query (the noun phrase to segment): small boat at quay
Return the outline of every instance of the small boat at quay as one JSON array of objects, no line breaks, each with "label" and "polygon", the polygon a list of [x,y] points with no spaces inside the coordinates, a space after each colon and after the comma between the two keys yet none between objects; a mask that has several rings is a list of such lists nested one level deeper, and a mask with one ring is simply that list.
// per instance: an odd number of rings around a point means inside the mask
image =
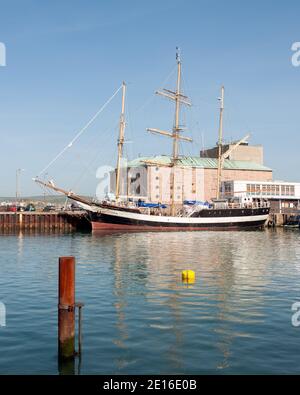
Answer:
[{"label": "small boat at quay", "polygon": [[[115,199],[111,201],[90,201],[71,192],[57,187],[52,182],[44,182],[37,178],[33,179],[38,183],[46,187],[61,193],[78,202],[88,213],[93,231],[101,230],[138,231],[189,231],[212,230],[242,230],[263,228],[269,214],[269,203],[264,199],[258,199],[254,202],[251,198],[225,199],[220,197],[223,164],[225,159],[235,147],[244,142],[249,136],[242,139],[228,152],[222,153],[223,118],[224,102],[224,86],[221,90],[220,104],[218,169],[217,174],[217,197],[208,204],[204,204],[200,202],[175,204],[174,190],[175,180],[175,170],[179,160],[178,141],[192,142],[191,138],[181,135],[184,129],[181,125],[179,118],[181,105],[191,106],[190,100],[181,91],[181,63],[180,54],[178,50],[176,54],[177,70],[177,82],[175,91],[164,89],[155,93],[172,100],[175,104],[175,122],[171,132],[152,128],[146,129],[150,132],[171,138],[173,142],[171,162],[170,185],[170,194],[171,202],[167,207],[160,204],[135,202],[120,197],[120,173],[123,150],[125,127],[125,105],[126,83],[122,83],[122,106],[119,126],[118,153],[116,172],[116,184]],[[155,162],[155,166],[163,166],[160,162]]]},{"label": "small boat at quay", "polygon": [[291,216],[289,217],[284,225],[284,227],[289,228],[299,228],[300,226],[300,215],[295,215],[297,216]]}]

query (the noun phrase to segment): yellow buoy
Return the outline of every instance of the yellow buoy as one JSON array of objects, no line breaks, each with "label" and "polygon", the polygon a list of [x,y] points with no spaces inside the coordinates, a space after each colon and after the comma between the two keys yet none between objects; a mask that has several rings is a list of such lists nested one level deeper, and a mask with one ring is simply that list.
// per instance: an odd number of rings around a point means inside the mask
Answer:
[{"label": "yellow buoy", "polygon": [[194,283],[195,281],[195,272],[191,270],[186,270],[182,271],[182,281],[188,283]]}]

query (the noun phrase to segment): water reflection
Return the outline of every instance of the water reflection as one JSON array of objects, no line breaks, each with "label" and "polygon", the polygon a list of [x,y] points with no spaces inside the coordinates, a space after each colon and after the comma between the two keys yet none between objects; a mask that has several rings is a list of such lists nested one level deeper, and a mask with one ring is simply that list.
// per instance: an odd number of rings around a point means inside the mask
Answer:
[{"label": "water reflection", "polygon": [[[117,233],[93,234],[93,243],[113,242],[112,272],[114,276],[114,294],[116,298],[114,305],[118,319],[117,324],[119,335],[114,341],[117,346],[124,349],[129,347],[130,320],[127,316],[130,293],[145,299],[147,309],[154,311],[157,304],[167,310],[168,324],[164,323],[164,317],[159,316],[151,321],[144,321],[149,327],[168,332],[170,338],[174,339],[165,351],[165,356],[173,369],[179,370],[183,367],[181,355],[186,340],[186,316],[188,310],[194,316],[194,320],[201,331],[201,322],[210,321],[215,338],[214,345],[220,356],[215,365],[217,369],[229,368],[232,343],[236,337],[251,338],[252,334],[247,332],[248,325],[262,323],[266,317],[263,308],[265,301],[264,292],[272,285],[271,262],[275,259],[290,259],[290,253],[280,241],[279,235],[266,231],[267,232],[173,233],[131,233],[123,234]],[[190,269],[196,271],[196,284],[187,286],[180,280],[181,270]],[[234,325],[243,328],[242,332],[231,330]],[[126,365],[126,359],[117,361],[121,365]]]},{"label": "water reflection", "polygon": [[[24,234],[1,239],[1,296],[8,307],[8,326],[0,335],[1,354],[9,359],[0,358],[0,370],[6,372],[31,372],[56,373],[56,354],[57,316],[57,257],[61,255],[75,255],[77,260],[77,273],[78,299],[85,302],[83,333],[82,373],[129,374],[230,372],[245,373],[252,371],[274,372],[285,364],[293,373],[300,362],[296,331],[290,324],[290,305],[299,294],[300,271],[298,266],[300,257],[299,232],[271,231],[257,232],[221,232],[131,233],[82,234],[41,236]],[[187,268],[196,272],[196,283],[187,285],[181,282],[181,272]],[[77,359],[74,366],[59,366],[59,374],[78,374]]]},{"label": "water reflection", "polygon": [[24,235],[22,231],[21,230],[18,234],[17,239],[18,237],[18,260],[20,261],[22,258],[24,242]]}]

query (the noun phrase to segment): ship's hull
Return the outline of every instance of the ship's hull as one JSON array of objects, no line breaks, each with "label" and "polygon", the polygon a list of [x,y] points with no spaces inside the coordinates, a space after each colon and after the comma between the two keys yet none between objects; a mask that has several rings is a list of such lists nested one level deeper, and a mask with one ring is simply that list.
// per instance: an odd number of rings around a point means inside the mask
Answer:
[{"label": "ship's hull", "polygon": [[102,230],[147,231],[189,231],[212,230],[244,230],[262,228],[267,220],[269,212],[269,208],[257,208],[253,209],[229,209],[215,210],[217,209],[202,210],[197,217],[177,217],[153,215],[106,209],[100,211],[102,212],[89,212],[93,231]]}]

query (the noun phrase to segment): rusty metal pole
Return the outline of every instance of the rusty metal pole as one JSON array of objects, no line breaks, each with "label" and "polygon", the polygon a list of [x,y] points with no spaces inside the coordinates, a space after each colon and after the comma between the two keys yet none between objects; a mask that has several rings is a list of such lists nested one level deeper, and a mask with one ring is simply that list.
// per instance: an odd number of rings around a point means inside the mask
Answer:
[{"label": "rusty metal pole", "polygon": [[74,358],[75,354],[75,257],[59,257],[59,284],[58,307],[58,339],[59,357],[62,359]]}]

